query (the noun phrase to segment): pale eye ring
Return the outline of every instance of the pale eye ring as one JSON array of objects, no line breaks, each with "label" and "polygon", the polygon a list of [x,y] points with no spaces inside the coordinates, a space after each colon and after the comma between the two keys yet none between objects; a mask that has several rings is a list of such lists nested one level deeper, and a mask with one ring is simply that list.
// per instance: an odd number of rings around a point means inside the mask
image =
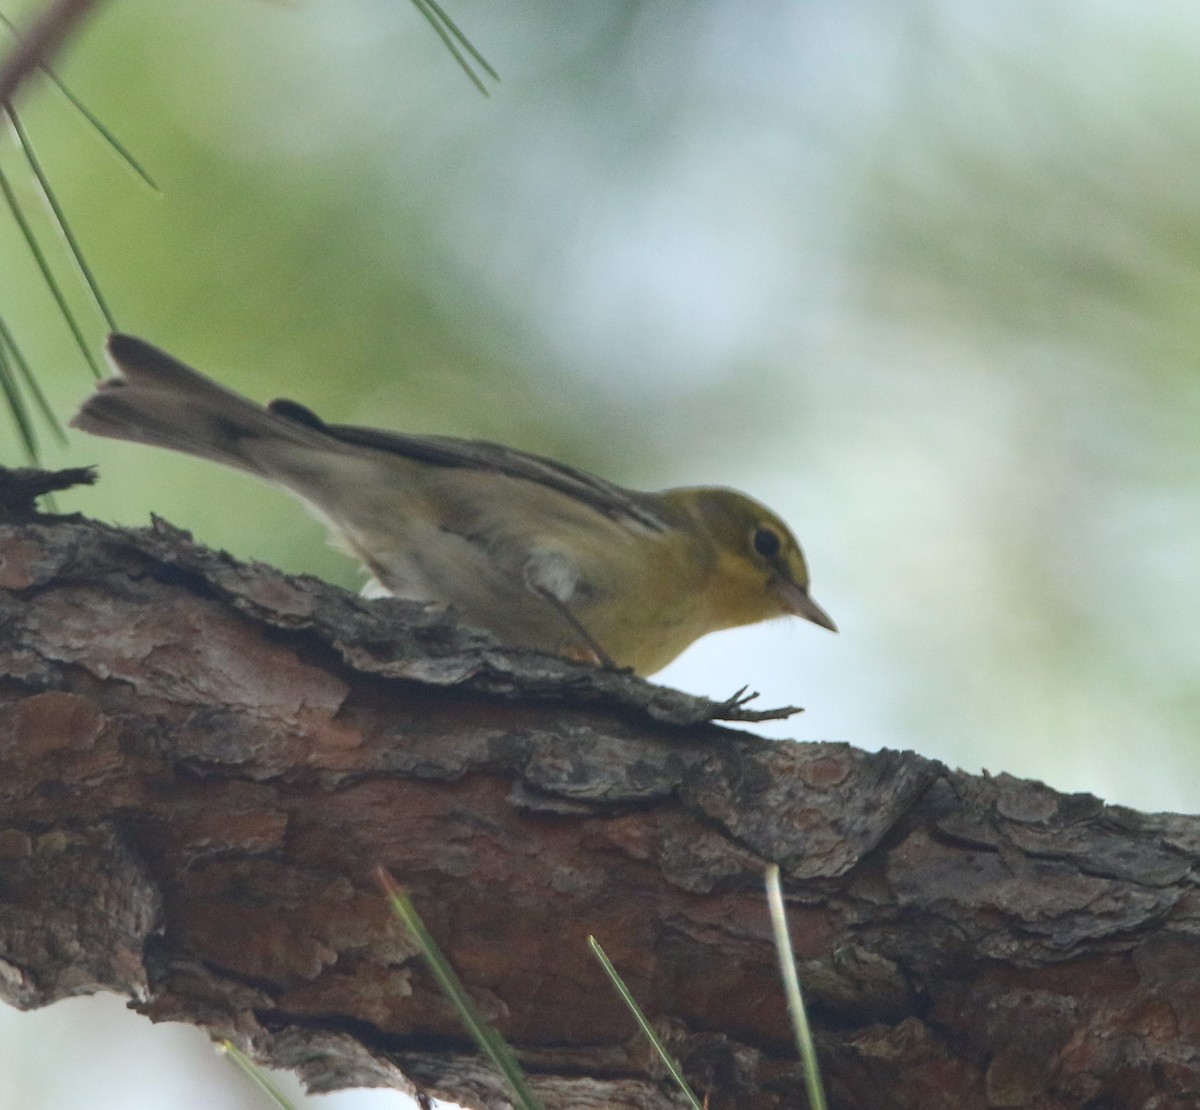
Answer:
[{"label": "pale eye ring", "polygon": [[772,529],[764,526],[759,526],[754,531],[752,537],[752,544],[756,553],[765,559],[771,559],[777,556],[781,550],[782,542],[778,533]]}]

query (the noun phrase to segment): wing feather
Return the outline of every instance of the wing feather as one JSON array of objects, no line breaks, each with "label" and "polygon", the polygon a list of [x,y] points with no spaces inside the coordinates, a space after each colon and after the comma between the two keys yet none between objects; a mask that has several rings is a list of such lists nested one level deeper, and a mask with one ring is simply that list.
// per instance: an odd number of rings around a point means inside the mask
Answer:
[{"label": "wing feather", "polygon": [[272,412],[310,428],[321,430],[340,442],[390,453],[430,465],[488,471],[536,483],[571,497],[614,519],[627,519],[657,532],[666,531],[670,524],[654,507],[650,498],[548,458],[485,441],[426,435],[414,435],[350,425],[327,424],[301,404],[287,400],[275,400],[268,407]]}]

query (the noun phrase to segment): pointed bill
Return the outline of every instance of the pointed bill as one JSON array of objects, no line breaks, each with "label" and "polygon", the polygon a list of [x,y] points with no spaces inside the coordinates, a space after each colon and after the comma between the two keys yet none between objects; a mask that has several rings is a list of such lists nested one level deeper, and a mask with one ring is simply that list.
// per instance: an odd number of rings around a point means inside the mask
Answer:
[{"label": "pointed bill", "polygon": [[776,590],[786,612],[809,621],[833,632],[839,631],[836,624],[829,616],[809,595],[806,589],[790,582],[778,582]]}]

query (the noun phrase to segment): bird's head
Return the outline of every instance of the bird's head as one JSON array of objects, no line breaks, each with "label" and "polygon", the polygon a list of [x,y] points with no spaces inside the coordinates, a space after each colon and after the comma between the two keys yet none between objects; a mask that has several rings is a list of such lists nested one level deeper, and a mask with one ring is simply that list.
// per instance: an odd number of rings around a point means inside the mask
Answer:
[{"label": "bird's head", "polygon": [[667,491],[663,496],[705,541],[712,557],[712,570],[707,591],[715,627],[733,627],[785,615],[797,616],[835,632],[836,624],[809,595],[809,573],[801,547],[786,524],[766,506],[737,491],[721,488],[690,488]]}]

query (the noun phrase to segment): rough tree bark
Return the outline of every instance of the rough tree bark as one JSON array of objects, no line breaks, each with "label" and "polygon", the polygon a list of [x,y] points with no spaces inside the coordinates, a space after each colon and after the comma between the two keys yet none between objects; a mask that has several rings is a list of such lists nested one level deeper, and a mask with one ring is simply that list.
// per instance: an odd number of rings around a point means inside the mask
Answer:
[{"label": "rough tree bark", "polygon": [[762,893],[764,864],[780,864],[824,1073],[835,1108],[944,1110],[995,1107],[1190,1110],[1200,1103],[1200,908],[1194,883],[1200,821],[1138,814],[1007,777],[971,777],[907,752],[864,753],[844,744],[767,742],[711,722],[745,712],[548,657],[513,653],[414,604],[373,601],[204,550],[167,525],[130,533],[77,518],[36,516],[29,496],[45,479],[8,474],[0,501],[0,995],[23,1009],[97,989],[117,990],[152,1019],[188,1021],[302,1075],[317,1089],[380,1083],[489,1108],[508,1105],[503,1085],[481,1064],[380,895],[370,872],[382,863],[405,885],[475,996],[516,1049],[548,1107],[661,1108],[680,1104],[585,947],[586,934],[597,935],[714,1110],[804,1106]]}]

